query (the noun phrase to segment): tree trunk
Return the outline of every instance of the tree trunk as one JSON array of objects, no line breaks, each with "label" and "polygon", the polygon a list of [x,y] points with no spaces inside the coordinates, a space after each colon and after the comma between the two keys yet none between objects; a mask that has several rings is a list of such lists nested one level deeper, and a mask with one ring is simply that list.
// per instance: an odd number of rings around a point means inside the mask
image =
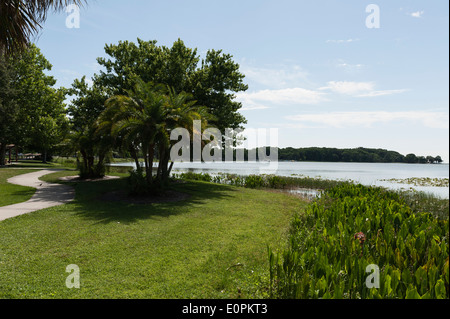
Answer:
[{"label": "tree trunk", "polygon": [[152,174],[153,168],[154,152],[155,144],[153,143],[152,142],[149,146],[148,154],[149,152],[148,159],[148,165],[146,173],[147,181],[149,185],[151,185],[153,181]]},{"label": "tree trunk", "polygon": [[91,156],[88,157],[88,171],[89,177],[95,177],[94,168],[94,163],[95,157],[91,155]]},{"label": "tree trunk", "polygon": [[170,152],[167,152],[162,160],[162,185],[167,185],[170,172],[168,166],[168,165],[170,158]]},{"label": "tree trunk", "polygon": [[83,159],[83,163],[84,169],[86,172],[88,168],[87,156],[86,152],[83,150],[80,151]]},{"label": "tree trunk", "polygon": [[146,148],[144,146],[143,148],[144,164],[144,168],[147,175],[148,169],[148,152]]},{"label": "tree trunk", "polygon": [[160,147],[159,158],[159,162],[157,172],[157,179],[161,181],[163,180],[164,164],[165,153],[165,149],[164,147]]},{"label": "tree trunk", "polygon": [[106,154],[102,153],[99,154],[99,159],[97,165],[96,163],[95,173],[95,177],[104,177],[104,165],[103,163],[106,156]]},{"label": "tree trunk", "polygon": [[175,162],[171,162],[170,166],[167,173],[167,177],[169,177],[171,173],[174,163]]},{"label": "tree trunk", "polygon": [[6,153],[6,143],[0,143],[0,166],[1,166],[5,165]]},{"label": "tree trunk", "polygon": [[130,153],[133,158],[135,162],[136,168],[138,170],[140,170],[139,158],[138,157],[136,149],[132,146],[130,146],[129,149]]}]

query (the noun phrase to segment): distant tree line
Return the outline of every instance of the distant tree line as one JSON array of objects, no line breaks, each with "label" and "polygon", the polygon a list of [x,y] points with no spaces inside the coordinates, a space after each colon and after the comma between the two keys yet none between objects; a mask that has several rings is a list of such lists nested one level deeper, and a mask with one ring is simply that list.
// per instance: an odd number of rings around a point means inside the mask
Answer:
[{"label": "distant tree line", "polygon": [[[350,149],[326,148],[313,147],[305,148],[295,148],[290,147],[286,148],[278,148],[278,159],[281,161],[302,161],[325,162],[352,162],[375,163],[421,163],[425,164],[429,163],[433,164],[444,162],[440,156],[417,156],[414,154],[403,155],[397,152],[383,149],[358,148]],[[244,150],[245,160],[248,160],[248,150]],[[256,157],[258,157],[258,152],[256,152]]]},{"label": "distant tree line", "polygon": [[296,161],[338,162],[359,162],[382,163],[442,163],[443,161],[440,156],[417,156],[414,154],[408,154],[405,156],[397,152],[383,149],[376,149],[362,148],[348,149],[326,148],[311,147],[309,148],[289,148],[279,149],[279,160]]}]

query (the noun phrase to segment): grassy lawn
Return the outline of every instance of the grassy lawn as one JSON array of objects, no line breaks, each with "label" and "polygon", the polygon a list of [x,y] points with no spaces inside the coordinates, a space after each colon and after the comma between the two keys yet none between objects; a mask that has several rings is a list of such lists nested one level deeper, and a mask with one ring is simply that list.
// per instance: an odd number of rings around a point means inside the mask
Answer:
[{"label": "grassy lawn", "polygon": [[51,162],[43,163],[42,161],[34,160],[21,160],[17,162],[12,162],[10,166],[14,168],[50,168],[48,169],[55,168],[60,168],[62,165],[58,163]]},{"label": "grassy lawn", "polygon": [[[73,183],[76,190],[76,200],[72,203],[39,211],[0,222],[0,298],[240,298],[267,297],[268,267],[267,244],[273,249],[284,247],[291,218],[295,212],[302,210],[306,203],[286,194],[199,182],[189,182],[175,185],[173,189],[191,195],[185,201],[142,205],[119,202],[108,202],[99,199],[102,193],[125,188],[126,179],[87,183]],[[75,263],[80,269],[81,289],[68,289],[65,284],[67,276],[66,267]],[[74,174],[74,172],[59,172],[43,179],[53,181],[59,176]]]},{"label": "grassy lawn", "polygon": [[32,197],[35,192],[34,188],[15,185],[7,183],[8,179],[17,175],[26,174],[26,173],[35,172],[35,170],[31,170],[23,169],[20,170],[16,169],[4,168],[0,168],[0,207],[14,204],[26,201]]}]

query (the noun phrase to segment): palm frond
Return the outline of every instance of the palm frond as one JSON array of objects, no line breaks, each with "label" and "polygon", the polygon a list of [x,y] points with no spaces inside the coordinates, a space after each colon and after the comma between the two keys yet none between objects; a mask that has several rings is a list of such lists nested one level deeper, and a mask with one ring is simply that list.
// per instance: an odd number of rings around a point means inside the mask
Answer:
[{"label": "palm frond", "polygon": [[0,3],[0,55],[11,55],[22,52],[29,44],[31,39],[42,27],[42,23],[46,20],[47,16],[50,11],[60,11],[70,4],[74,4],[82,6],[87,0],[2,0]]}]

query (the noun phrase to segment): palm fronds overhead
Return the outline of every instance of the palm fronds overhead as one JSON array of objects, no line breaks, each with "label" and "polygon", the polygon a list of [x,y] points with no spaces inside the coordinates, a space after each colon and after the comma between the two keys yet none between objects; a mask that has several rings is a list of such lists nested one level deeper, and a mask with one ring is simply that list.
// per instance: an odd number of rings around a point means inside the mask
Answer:
[{"label": "palm fronds overhead", "polygon": [[60,11],[70,4],[82,5],[87,0],[2,0],[0,3],[0,54],[4,54],[11,55],[26,48],[30,41],[31,37],[39,31],[49,12],[54,11]]}]

